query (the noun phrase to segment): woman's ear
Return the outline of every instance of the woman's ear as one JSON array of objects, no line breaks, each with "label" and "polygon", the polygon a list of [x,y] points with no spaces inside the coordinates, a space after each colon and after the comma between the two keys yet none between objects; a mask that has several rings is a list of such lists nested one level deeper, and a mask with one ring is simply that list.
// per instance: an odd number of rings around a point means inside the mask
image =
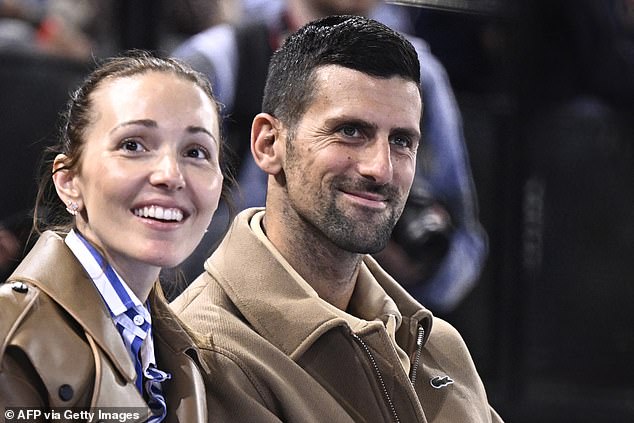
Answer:
[{"label": "woman's ear", "polygon": [[266,113],[260,113],[253,119],[251,134],[251,151],[256,164],[266,173],[272,175],[276,175],[282,170],[283,156],[285,153],[285,144],[282,136],[281,125],[278,119],[271,115]]},{"label": "woman's ear", "polygon": [[55,159],[53,165],[53,171],[52,178],[59,198],[65,203],[70,214],[74,214],[83,208],[81,193],[77,183],[76,172],[73,170],[66,168],[67,165],[70,160],[65,154],[58,154]]}]

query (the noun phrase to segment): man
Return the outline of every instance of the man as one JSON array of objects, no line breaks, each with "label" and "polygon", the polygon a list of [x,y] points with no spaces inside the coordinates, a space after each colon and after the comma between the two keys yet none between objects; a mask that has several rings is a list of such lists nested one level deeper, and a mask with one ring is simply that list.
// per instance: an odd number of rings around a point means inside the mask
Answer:
[{"label": "man", "polygon": [[[387,249],[378,258],[382,265],[394,272],[395,278],[418,299],[435,312],[449,313],[461,302],[477,281],[487,252],[486,236],[478,221],[476,200],[467,153],[462,131],[460,114],[444,69],[421,38],[407,37],[417,50],[421,67],[421,81],[426,109],[423,125],[426,154],[419,154],[417,178],[412,192],[426,192],[425,200],[431,198],[442,207],[426,208],[443,229],[448,226],[444,217],[448,214],[451,222],[450,231],[444,232],[439,245],[446,248],[431,248],[432,243],[427,243],[426,219],[417,213],[415,208],[408,206],[415,213],[405,213],[417,221],[417,229],[412,231],[410,223],[401,222],[394,236]],[[385,19],[386,4],[378,0],[288,0],[267,2],[268,12],[246,17],[249,23],[241,25],[218,25],[192,37],[176,49],[173,55],[186,61],[209,77],[220,100],[226,107],[226,132],[229,143],[237,158],[233,161],[241,194],[236,202],[238,209],[263,205],[266,189],[266,176],[255,164],[248,153],[252,119],[260,110],[269,58],[288,35],[310,21],[330,15],[352,14],[370,16],[381,13]],[[214,223],[196,251],[183,266],[188,281],[200,274],[203,262],[225,232],[229,218],[225,207],[221,207],[214,218]],[[441,208],[449,213],[433,213]]]},{"label": "man", "polygon": [[335,16],[310,23],[289,38],[271,59],[262,110],[253,120],[251,150],[256,164],[268,175],[266,208],[247,209],[238,215],[224,240],[205,265],[206,271],[172,304],[181,318],[196,331],[208,337],[205,348],[208,367],[209,413],[219,421],[500,422],[487,400],[485,390],[462,339],[448,323],[435,318],[410,296],[368,255],[384,248],[403,209],[414,177],[422,111],[418,57],[410,42],[380,23],[361,17]]}]

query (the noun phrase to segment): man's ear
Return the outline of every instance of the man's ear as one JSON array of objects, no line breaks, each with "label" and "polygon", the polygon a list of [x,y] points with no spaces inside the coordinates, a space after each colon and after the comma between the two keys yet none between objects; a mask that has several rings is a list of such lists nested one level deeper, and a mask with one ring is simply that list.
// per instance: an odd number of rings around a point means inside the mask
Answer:
[{"label": "man's ear", "polygon": [[266,113],[260,113],[253,119],[251,134],[251,151],[256,164],[266,173],[272,175],[276,175],[282,170],[283,158],[285,151],[285,145],[282,135],[281,124],[278,119],[271,115]]},{"label": "man's ear", "polygon": [[53,167],[53,173],[52,177],[58,196],[67,206],[72,203],[79,210],[81,210],[83,205],[82,203],[81,192],[77,185],[76,172],[67,168],[66,167],[70,159],[65,154],[58,154],[54,160]]}]

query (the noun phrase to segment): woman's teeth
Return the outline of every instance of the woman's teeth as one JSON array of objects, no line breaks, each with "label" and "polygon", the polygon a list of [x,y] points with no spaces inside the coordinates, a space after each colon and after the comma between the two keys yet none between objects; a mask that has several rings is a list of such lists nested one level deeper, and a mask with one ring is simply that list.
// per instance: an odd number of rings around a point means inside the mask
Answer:
[{"label": "woman's teeth", "polygon": [[133,210],[135,215],[141,217],[159,219],[159,220],[174,221],[180,222],[183,218],[183,213],[181,210],[174,208],[165,208],[158,206],[153,205]]}]

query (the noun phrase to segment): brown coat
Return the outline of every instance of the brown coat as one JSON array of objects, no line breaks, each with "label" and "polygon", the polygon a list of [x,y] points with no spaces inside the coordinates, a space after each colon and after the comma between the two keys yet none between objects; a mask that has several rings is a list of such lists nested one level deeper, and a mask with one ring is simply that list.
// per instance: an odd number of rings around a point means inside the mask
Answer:
[{"label": "brown coat", "polygon": [[[150,410],[135,386],[136,375],[133,363],[99,293],[61,237],[47,231],[5,284],[0,285],[0,411],[7,407],[40,407],[46,409],[54,407],[117,407],[119,412],[139,412],[139,421],[145,421]],[[193,342],[166,305],[157,284],[150,297],[157,364],[160,369],[172,374],[172,379],[162,384],[168,405],[168,422],[207,422],[204,385],[197,363],[197,350],[192,346]]]},{"label": "brown coat", "polygon": [[[364,258],[361,274],[377,282],[398,307],[403,319],[396,332],[396,342],[410,357],[412,370],[406,374],[382,321],[360,321],[352,325],[316,296],[308,293],[249,227],[248,222],[255,212],[251,209],[241,213],[220,246],[205,265],[206,270],[172,305],[179,316],[195,330],[208,335],[208,345],[200,349],[211,371],[207,376],[209,412],[212,421],[361,422],[500,422],[500,418],[490,406],[483,385],[463,340],[454,328],[440,319],[433,319],[431,314],[412,298],[369,257]],[[454,381],[450,385],[442,383],[445,376]],[[419,334],[423,339],[417,344]]]}]

